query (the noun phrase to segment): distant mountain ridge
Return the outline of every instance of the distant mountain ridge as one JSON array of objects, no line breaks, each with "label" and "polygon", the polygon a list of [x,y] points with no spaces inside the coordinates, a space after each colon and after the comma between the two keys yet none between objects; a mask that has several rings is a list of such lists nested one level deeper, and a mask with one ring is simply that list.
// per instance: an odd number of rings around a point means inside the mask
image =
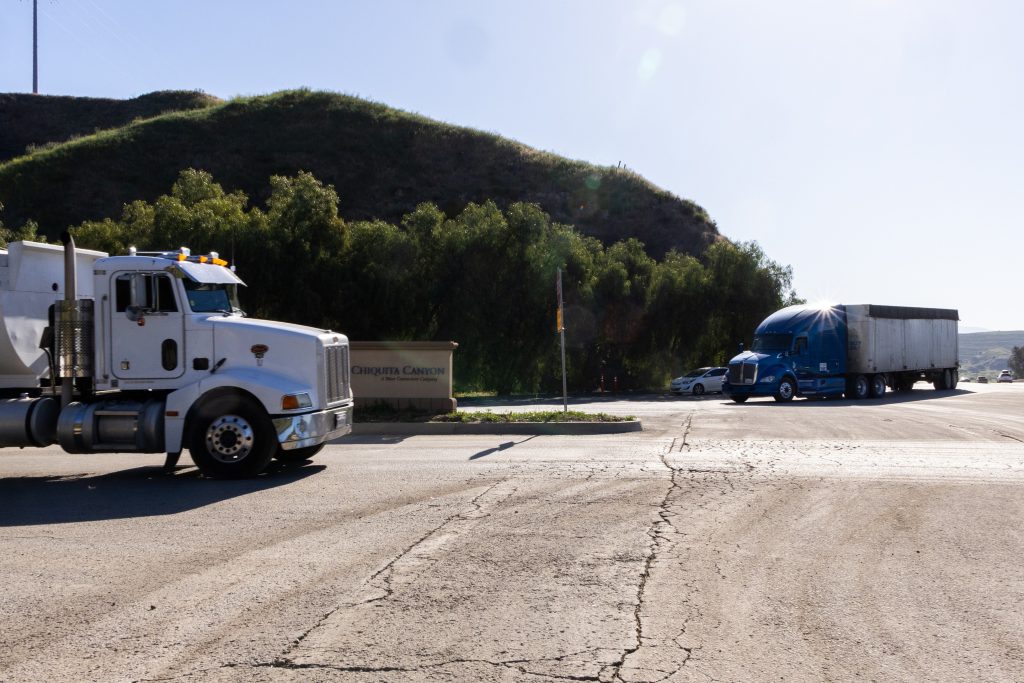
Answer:
[{"label": "distant mountain ridge", "polygon": [[993,376],[1001,370],[1009,367],[1009,359],[1012,348],[1016,346],[1024,346],[1024,330],[1019,331],[997,331],[966,333],[959,333],[959,343],[961,371],[972,376],[983,374]]},{"label": "distant mountain ridge", "polygon": [[[608,244],[634,236],[658,259],[671,249],[698,255],[722,236],[701,206],[660,189],[631,171],[566,159],[493,134],[447,124],[346,95],[299,90],[222,102],[196,101],[194,107],[131,122],[0,163],[0,219],[10,228],[32,219],[39,223],[41,233],[53,237],[70,225],[119,215],[123,204],[140,198],[149,201],[166,192],[183,168],[205,169],[228,190],[243,190],[254,202],[263,203],[270,175],[293,175],[303,169],[335,187],[341,198],[340,213],[348,220],[380,219],[396,222],[422,202],[433,202],[451,216],[471,202],[495,201],[500,207],[523,201],[537,204],[554,219]],[[78,98],[48,104],[60,114],[39,114],[77,121],[80,109],[93,105]],[[32,132],[7,133],[8,150],[49,129],[38,123]],[[74,126],[57,126],[62,135]]]}]

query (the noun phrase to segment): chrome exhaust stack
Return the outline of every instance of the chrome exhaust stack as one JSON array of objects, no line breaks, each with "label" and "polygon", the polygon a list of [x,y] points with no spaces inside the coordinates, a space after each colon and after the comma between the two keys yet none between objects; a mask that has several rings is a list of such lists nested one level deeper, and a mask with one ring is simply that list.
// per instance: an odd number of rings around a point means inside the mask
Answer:
[{"label": "chrome exhaust stack", "polygon": [[77,300],[77,276],[75,243],[70,233],[65,231],[60,235],[64,248],[64,276],[65,286],[64,299],[56,302],[54,309],[54,342],[56,374],[61,380],[61,408],[72,403],[75,378],[89,378],[93,376],[94,342],[93,330],[94,324],[94,303],[91,299]]}]

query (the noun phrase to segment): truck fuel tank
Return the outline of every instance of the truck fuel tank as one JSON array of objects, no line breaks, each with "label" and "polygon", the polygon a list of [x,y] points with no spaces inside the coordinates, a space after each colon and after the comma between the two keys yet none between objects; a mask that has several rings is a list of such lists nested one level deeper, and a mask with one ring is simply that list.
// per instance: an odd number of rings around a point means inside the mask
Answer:
[{"label": "truck fuel tank", "polygon": [[70,453],[134,451],[151,453],[164,452],[164,412],[165,402],[161,399],[156,398],[143,401],[116,399],[87,403],[72,402],[60,412],[57,428],[57,437],[62,448]]},{"label": "truck fuel tank", "polygon": [[59,400],[53,397],[25,398],[0,400],[0,447],[41,447],[53,444],[57,441],[56,433],[60,407]]}]

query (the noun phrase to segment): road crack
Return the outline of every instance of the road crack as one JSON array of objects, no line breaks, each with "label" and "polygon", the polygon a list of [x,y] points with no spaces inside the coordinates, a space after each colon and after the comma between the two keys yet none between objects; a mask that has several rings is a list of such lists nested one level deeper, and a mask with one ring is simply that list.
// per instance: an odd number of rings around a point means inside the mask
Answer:
[{"label": "road crack", "polygon": [[503,479],[492,484],[468,502],[471,509],[458,512],[446,518],[442,522],[405,548],[370,577],[363,585],[371,585],[379,579],[381,583],[379,587],[383,594],[358,602],[339,605],[321,615],[314,624],[292,641],[289,645],[271,664],[281,668],[304,667],[307,665],[295,664],[290,658],[291,654],[315,631],[326,623],[333,615],[342,610],[386,600],[394,594],[391,582],[396,565],[451,524],[473,519],[482,509],[481,499],[507,480]]},{"label": "road crack", "polygon": [[[669,485],[658,507],[657,519],[647,531],[650,541],[637,587],[636,598],[633,614],[635,637],[635,645],[624,651],[618,661],[606,668],[613,681],[623,681],[622,672],[630,658],[638,653],[645,645],[644,621],[643,617],[648,583],[651,577],[653,567],[659,556],[659,552],[666,546],[670,547],[675,543],[667,536],[676,531],[672,519],[676,515],[671,509],[671,499],[683,489],[678,479],[681,471],[670,463],[667,456],[671,453],[689,451],[690,446],[687,440],[692,426],[693,410],[687,416],[683,424],[684,430],[681,438],[674,439],[667,451],[659,454],[661,464],[669,473]],[[692,653],[692,648],[682,646],[676,641],[685,631],[685,627],[673,641],[685,655],[676,670],[680,670],[689,659]],[[668,672],[661,680],[665,680],[676,672]]]},{"label": "road crack", "polygon": [[531,671],[528,666],[546,663],[559,663],[574,657],[596,658],[600,654],[599,650],[570,653],[551,658],[502,660],[496,661],[485,659],[457,659],[428,663],[422,663],[415,666],[384,666],[348,665],[321,663],[299,663],[276,660],[272,662],[260,662],[249,664],[228,664],[224,667],[237,667],[250,666],[254,668],[267,668],[291,670],[324,670],[351,673],[386,673],[393,672],[412,673],[465,665],[481,665],[514,670],[522,674],[550,680],[583,681],[601,681],[599,674],[589,675],[584,674],[578,675]]}]

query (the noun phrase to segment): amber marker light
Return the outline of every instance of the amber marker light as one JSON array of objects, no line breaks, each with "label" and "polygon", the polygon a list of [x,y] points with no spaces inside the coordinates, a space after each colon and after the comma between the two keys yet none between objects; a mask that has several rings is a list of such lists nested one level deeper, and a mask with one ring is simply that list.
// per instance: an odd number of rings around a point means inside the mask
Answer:
[{"label": "amber marker light", "polygon": [[301,393],[297,394],[286,395],[282,397],[282,410],[294,410],[311,407],[311,400],[308,393]]}]

